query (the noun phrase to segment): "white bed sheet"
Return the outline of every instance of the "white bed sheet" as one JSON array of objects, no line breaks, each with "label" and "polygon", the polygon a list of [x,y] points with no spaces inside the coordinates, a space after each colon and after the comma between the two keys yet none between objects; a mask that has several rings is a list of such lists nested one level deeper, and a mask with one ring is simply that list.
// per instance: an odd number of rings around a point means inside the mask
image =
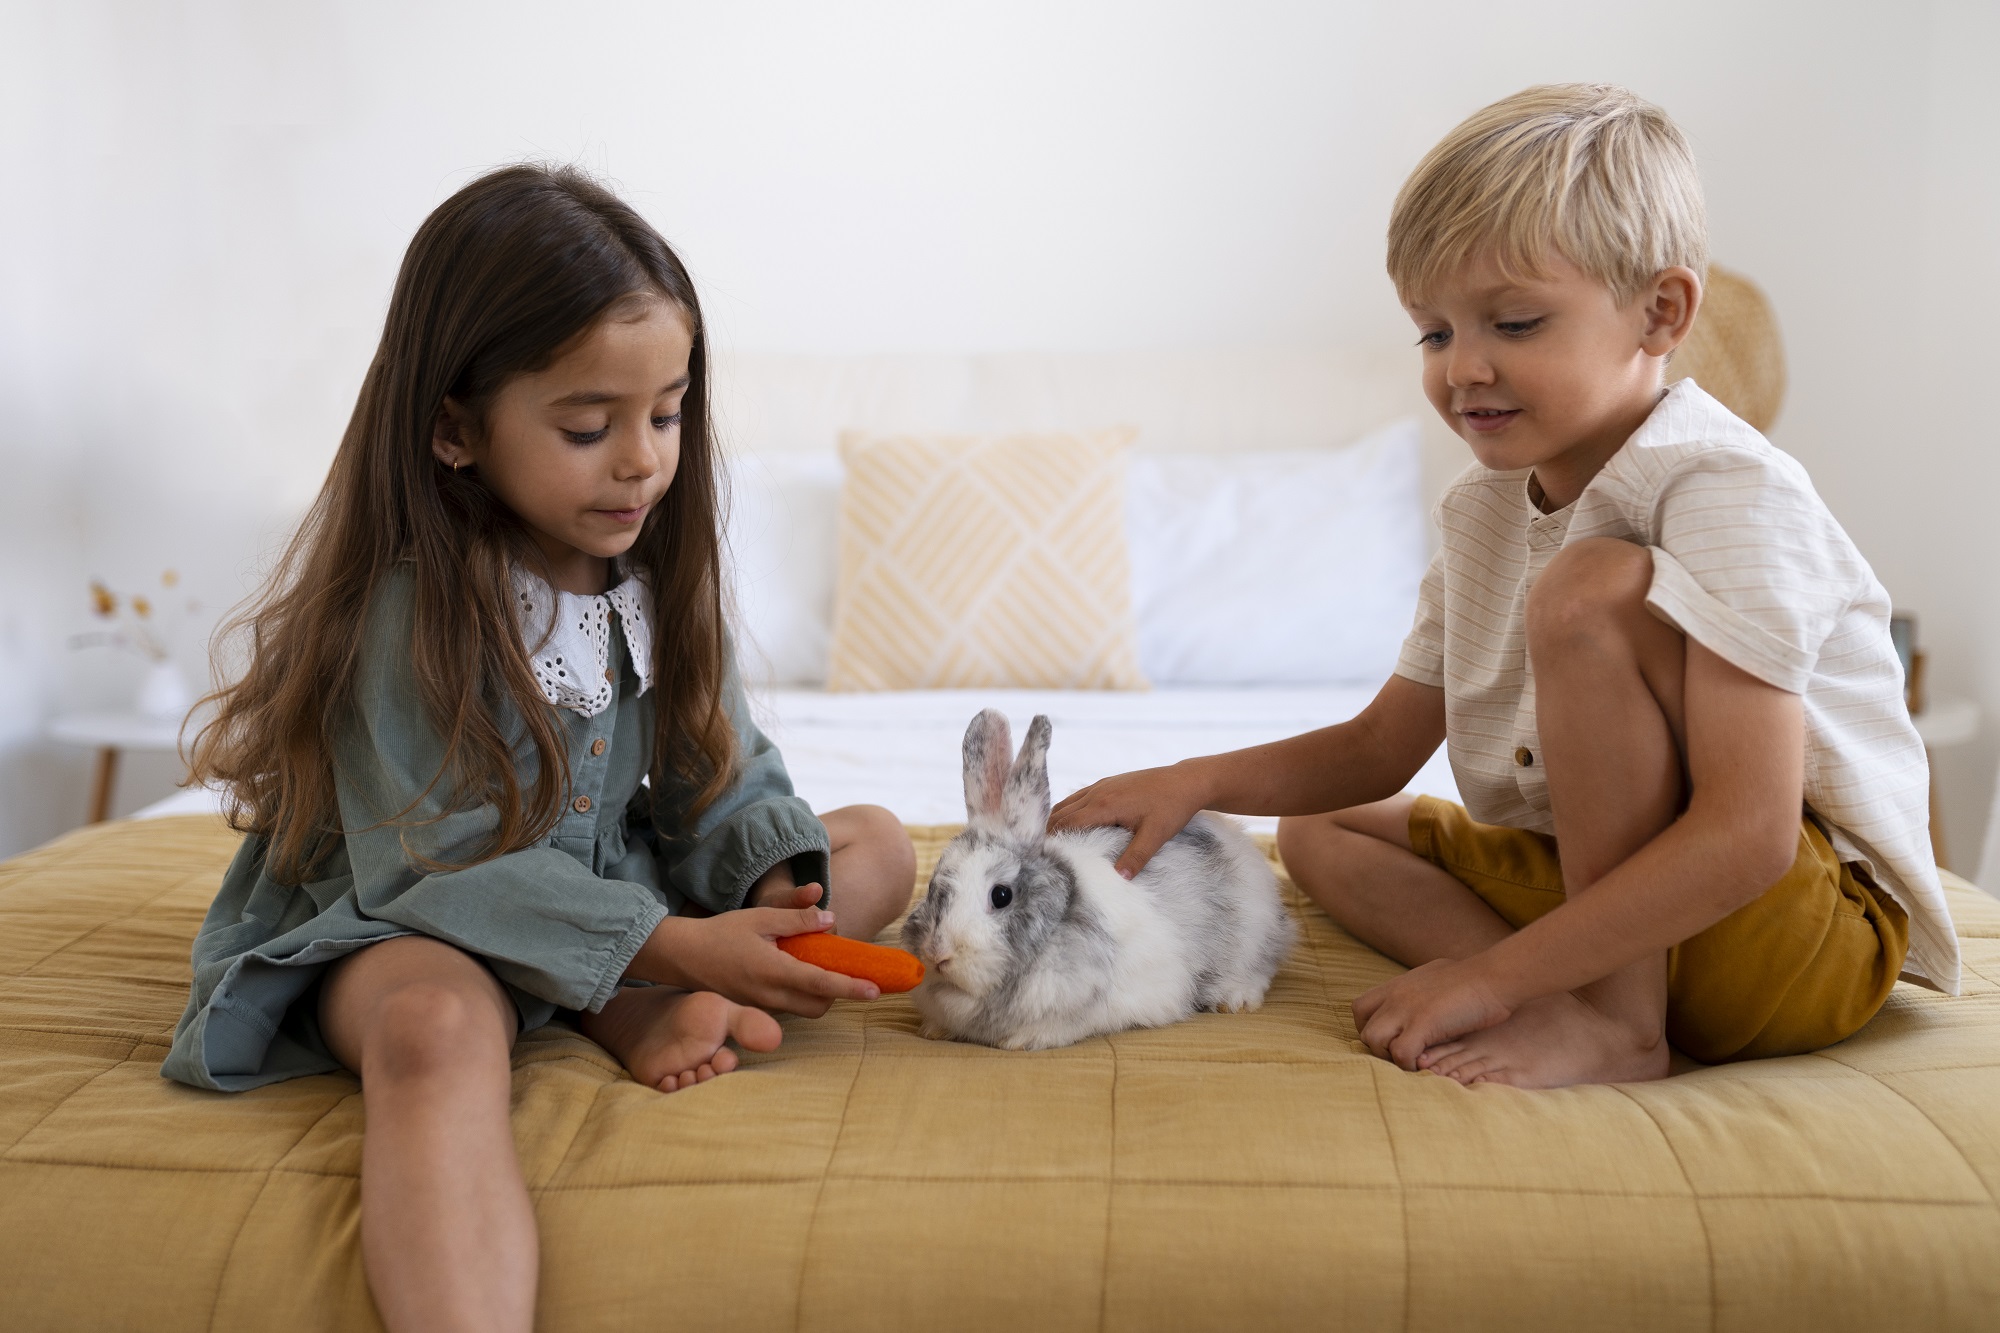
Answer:
[{"label": "white bed sheet", "polygon": [[[752,696],[755,718],[782,750],[797,792],[819,811],[854,804],[881,804],[912,824],[948,824],[964,819],[960,745],[966,725],[979,709],[994,706],[1007,714],[1018,739],[1035,713],[1048,713],[1054,726],[1050,755],[1051,786],[1057,797],[1107,775],[1270,741],[1346,720],[1359,711],[1375,693],[1367,686],[1154,689],[1142,692],[1001,690],[951,690],[837,694],[808,689],[773,689]],[[136,812],[135,819],[219,809],[215,792],[186,791]],[[1457,800],[1455,786],[1442,746],[1411,783],[1408,789]],[[1275,829],[1275,819],[1250,818],[1244,822],[1257,831]]]},{"label": "white bed sheet", "polygon": [[[1275,740],[1345,720],[1357,713],[1375,693],[1369,686],[1156,689],[1142,692],[997,690],[951,690],[842,694],[811,690],[772,690],[753,700],[759,722],[782,750],[798,792],[818,810],[859,803],[883,804],[911,824],[952,823],[965,818],[960,745],[966,725],[981,708],[994,707],[1008,714],[1017,742],[1035,713],[1047,713],[1053,724],[1049,768],[1056,798],[1104,776]],[[1411,784],[1409,789],[1457,800],[1456,788],[1442,746]],[[1252,829],[1274,830],[1276,819],[1247,819]]]}]

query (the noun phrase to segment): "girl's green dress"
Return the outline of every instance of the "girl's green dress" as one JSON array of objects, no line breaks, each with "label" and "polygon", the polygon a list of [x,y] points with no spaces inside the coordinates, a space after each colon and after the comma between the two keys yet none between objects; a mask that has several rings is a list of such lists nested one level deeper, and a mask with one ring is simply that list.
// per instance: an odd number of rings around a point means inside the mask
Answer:
[{"label": "girl's green dress", "polygon": [[[484,849],[498,820],[493,806],[451,810],[439,772],[444,748],[419,699],[410,671],[412,578],[400,569],[378,590],[370,609],[350,718],[335,742],[335,773],[344,837],[310,884],[283,886],[265,874],[266,839],[246,836],[193,945],[193,991],[161,1073],[189,1085],[231,1091],[338,1068],[318,1030],[316,988],[328,964],[360,948],[394,936],[423,933],[482,958],[513,997],[523,1031],[541,1026],[560,1009],[598,1011],[613,994],[639,947],[664,917],[693,903],[714,913],[739,908],[762,873],[788,859],[799,882],[827,884],[829,844],[825,828],[794,793],[779,752],[751,721],[738,674],[729,670],[726,703],[738,740],[739,777],[698,819],[687,817],[685,795],[642,786],[653,755],[654,693],[643,687],[614,616],[610,641],[614,696],[594,717],[561,709],[571,779],[562,819],[540,843],[461,870],[426,872],[416,860],[461,864]],[[524,739],[517,748],[524,786],[535,778],[535,754]]]}]

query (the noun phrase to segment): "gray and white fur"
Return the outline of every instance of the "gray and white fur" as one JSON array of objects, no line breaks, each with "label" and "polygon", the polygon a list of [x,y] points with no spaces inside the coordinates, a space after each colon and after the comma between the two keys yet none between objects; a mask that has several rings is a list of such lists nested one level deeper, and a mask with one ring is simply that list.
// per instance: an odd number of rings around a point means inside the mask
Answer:
[{"label": "gray and white fur", "polygon": [[1267,859],[1237,824],[1223,816],[1201,811],[1129,882],[1112,867],[1131,836],[1116,826],[1048,834],[1050,720],[1035,716],[1018,756],[1012,756],[1008,722],[988,709],[971,721],[963,747],[968,827],[945,848],[922,901],[906,918],[901,939],[926,965],[926,979],[913,995],[927,1037],[960,1039],[1011,1049],[1058,1048],[1101,1033],[1173,1023],[1203,1009],[1256,1009],[1296,936]]}]

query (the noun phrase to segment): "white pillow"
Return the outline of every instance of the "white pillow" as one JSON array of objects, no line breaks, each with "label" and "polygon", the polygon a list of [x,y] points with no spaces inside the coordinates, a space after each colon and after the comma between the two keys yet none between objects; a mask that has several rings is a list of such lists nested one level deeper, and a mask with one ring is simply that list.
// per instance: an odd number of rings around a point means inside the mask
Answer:
[{"label": "white pillow", "polygon": [[[1417,423],[1409,419],[1383,427],[1344,449],[1133,456],[1129,480],[1128,516],[1141,671],[1161,685],[1351,682],[1379,683],[1389,675],[1410,624],[1428,555]],[[826,681],[836,574],[841,465],[835,454],[768,452],[734,457],[726,561],[732,567],[741,670],[752,684],[822,685]]]},{"label": "white pillow", "polygon": [[1155,684],[1228,684],[1385,681],[1412,621],[1427,554],[1418,423],[1402,419],[1348,447],[1328,450],[1135,456],[1130,475],[1128,515],[1141,669]]},{"label": "white pillow", "polygon": [[731,489],[724,558],[733,575],[739,669],[750,684],[824,684],[827,674],[837,559],[837,529],[843,468],[833,453],[736,455],[731,461]]}]

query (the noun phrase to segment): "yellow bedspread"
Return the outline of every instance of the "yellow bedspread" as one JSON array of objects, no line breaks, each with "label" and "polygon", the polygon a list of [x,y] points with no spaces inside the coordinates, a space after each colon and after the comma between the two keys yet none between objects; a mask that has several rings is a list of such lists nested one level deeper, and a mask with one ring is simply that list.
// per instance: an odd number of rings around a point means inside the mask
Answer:
[{"label": "yellow bedspread", "polygon": [[[783,1049],[711,1084],[666,1097],[635,1085],[595,1046],[560,1026],[525,1036],[516,1054],[514,1127],[544,1235],[541,1328],[863,1330],[1256,1328],[1992,1329],[2000,1317],[2000,904],[1956,883],[1950,897],[1966,946],[1967,995],[1952,1001],[1902,985],[1869,1028],[1819,1055],[1689,1072],[1655,1084],[1526,1093],[1403,1073],[1357,1049],[1347,1000],[1395,970],[1288,891],[1306,929],[1265,1008],[1028,1055],[920,1040],[907,998],[841,1007],[821,1022],[788,1021]],[[235,841],[214,819],[99,825],[0,866],[0,1324],[10,1330],[374,1328],[356,1243],[362,1102],[352,1077],[318,1076],[232,1096],[167,1084],[155,1072],[185,997],[188,945]],[[949,830],[917,831],[927,861]]]}]

